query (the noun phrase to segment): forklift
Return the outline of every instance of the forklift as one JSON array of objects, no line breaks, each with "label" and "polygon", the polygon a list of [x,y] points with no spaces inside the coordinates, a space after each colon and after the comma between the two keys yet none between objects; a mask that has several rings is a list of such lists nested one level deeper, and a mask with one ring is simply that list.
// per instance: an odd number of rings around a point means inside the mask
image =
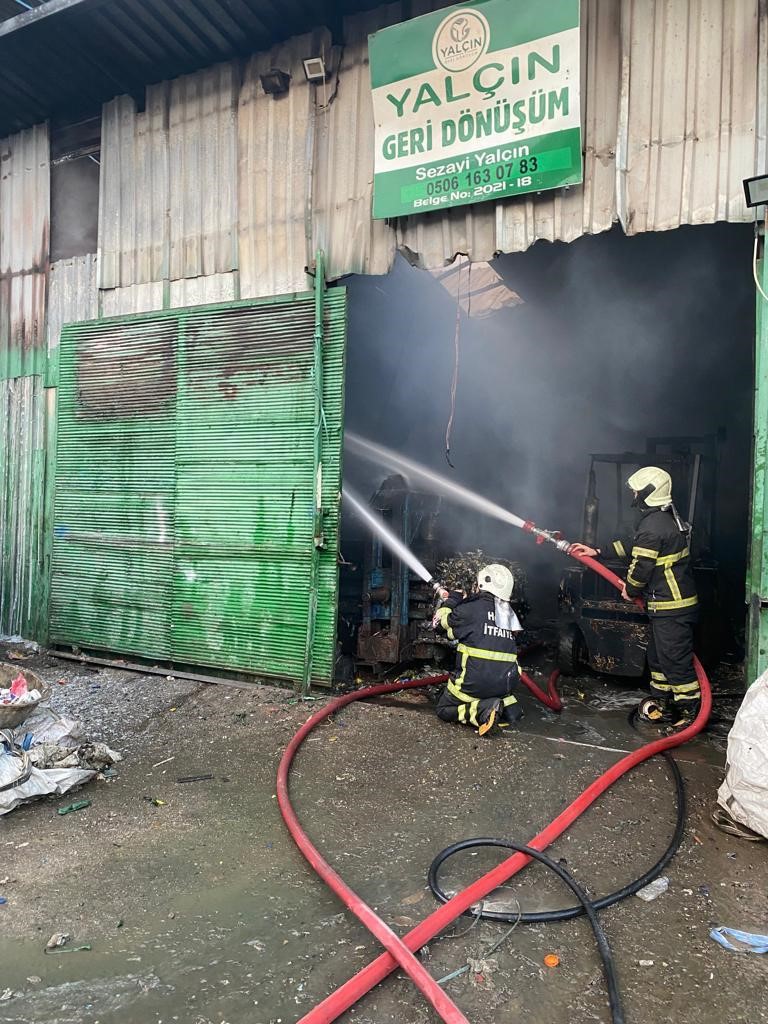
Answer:
[{"label": "forklift", "polygon": [[[671,473],[676,508],[692,527],[691,550],[693,571],[699,597],[700,617],[695,635],[696,651],[705,666],[715,665],[720,659],[723,644],[718,591],[718,565],[712,550],[715,522],[715,501],[719,444],[723,438],[721,434],[702,437],[657,437],[647,439],[645,453],[593,454],[590,459],[583,518],[583,543],[603,550],[602,562],[623,579],[627,572],[626,562],[611,557],[606,543],[632,529],[628,508],[626,480],[635,470],[653,464]],[[622,600],[612,585],[582,565],[568,566],[561,579],[558,598],[557,659],[561,673],[574,676],[590,668],[597,673],[636,679],[647,676],[647,650],[650,628],[646,613]]]}]

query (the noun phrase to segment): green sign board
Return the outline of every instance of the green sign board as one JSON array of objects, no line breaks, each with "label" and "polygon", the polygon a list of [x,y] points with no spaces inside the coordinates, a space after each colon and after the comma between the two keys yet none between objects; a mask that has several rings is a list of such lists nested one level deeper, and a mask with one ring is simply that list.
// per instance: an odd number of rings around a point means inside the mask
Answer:
[{"label": "green sign board", "polygon": [[374,218],[391,218],[566,186],[582,182],[579,0],[481,0],[477,3],[449,8],[379,31],[368,38],[376,131]]}]

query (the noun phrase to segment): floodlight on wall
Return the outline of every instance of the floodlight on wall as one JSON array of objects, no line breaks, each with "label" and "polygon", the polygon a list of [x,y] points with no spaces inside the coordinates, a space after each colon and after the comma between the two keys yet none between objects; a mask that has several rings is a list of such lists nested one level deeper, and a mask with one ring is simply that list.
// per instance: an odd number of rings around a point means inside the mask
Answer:
[{"label": "floodlight on wall", "polygon": [[749,178],[744,180],[743,184],[746,202],[747,207],[751,208],[761,205],[768,204],[768,175],[762,175]]},{"label": "floodlight on wall", "polygon": [[313,57],[303,60],[303,64],[305,76],[308,82],[312,84],[318,84],[326,81],[328,77],[328,72],[324,59],[321,55],[320,57]]},{"label": "floodlight on wall", "polygon": [[286,94],[289,90],[291,79],[291,75],[278,69],[273,68],[268,72],[259,76],[262,88],[265,94],[270,95],[274,97]]}]

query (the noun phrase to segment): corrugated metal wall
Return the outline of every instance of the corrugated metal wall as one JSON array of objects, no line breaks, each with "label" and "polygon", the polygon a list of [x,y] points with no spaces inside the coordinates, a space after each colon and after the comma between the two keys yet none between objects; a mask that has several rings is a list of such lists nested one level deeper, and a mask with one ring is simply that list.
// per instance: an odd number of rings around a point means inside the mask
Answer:
[{"label": "corrugated metal wall", "polygon": [[765,72],[768,48],[764,25],[759,25],[758,4],[749,0],[624,0],[622,7],[622,53],[628,73],[623,76],[618,144],[621,157],[619,170],[618,213],[627,234],[674,228],[684,225],[753,219],[744,206],[742,179],[765,170],[764,139],[758,137],[758,80]]},{"label": "corrugated metal wall", "polygon": [[[538,240],[570,240],[609,229],[618,219],[629,234],[693,224],[750,220],[741,192],[741,178],[765,170],[768,115],[768,3],[764,0],[582,0],[582,86],[585,152],[585,184],[567,191],[434,213],[391,224],[372,220],[373,130],[367,51],[367,34],[406,17],[448,5],[442,0],[390,4],[346,20],[343,47],[335,49],[323,28],[242,62],[233,61],[147,89],[144,110],[123,95],[103,108],[98,253],[49,267],[49,141],[45,125],[0,141],[0,381],[44,372],[45,347],[55,356],[61,324],[88,318],[303,291],[309,283],[304,270],[317,248],[325,250],[331,279],[353,273],[386,274],[399,248],[423,267],[439,268],[460,251],[485,261],[498,252],[523,251]],[[43,396],[37,384],[3,388],[5,433],[0,455],[1,480],[30,479]],[[323,53],[340,72],[317,90],[306,83],[300,61],[310,53]],[[276,100],[263,94],[258,73],[276,66],[292,74],[290,93]],[[0,490],[2,523],[27,523],[15,507],[18,497]],[[19,564],[29,566],[36,540],[32,534],[14,542]],[[0,564],[5,580],[17,568]]]},{"label": "corrugated metal wall", "polygon": [[49,168],[49,143],[47,126],[41,125],[0,141],[0,379],[40,372],[44,342],[46,288],[49,254],[50,179]]},{"label": "corrugated metal wall", "polygon": [[[99,288],[112,293],[103,297],[105,311],[111,314],[138,312],[162,307],[167,292],[159,285],[191,279],[230,276],[230,280],[197,292],[221,298],[234,296],[237,287],[233,275],[238,269],[237,110],[240,74],[234,61],[148,88],[145,112],[138,113],[132,99],[121,96],[103,107],[99,237]],[[186,302],[184,289],[175,289],[177,304]]]},{"label": "corrugated metal wall", "polygon": [[[437,269],[462,251],[484,261],[498,252],[522,251],[538,240],[568,240],[607,230],[620,218],[628,233],[725,220],[747,221],[740,181],[754,172],[765,144],[759,133],[758,84],[765,81],[768,58],[764,23],[759,25],[758,0],[582,0],[582,96],[585,148],[585,184],[570,190],[422,215],[391,224],[370,219],[373,180],[373,123],[367,55],[367,34],[404,18],[403,4],[395,3],[347,20],[338,76],[316,90],[305,83],[300,61],[310,51],[339,62],[326,31],[295,39],[247,62],[241,77],[234,62],[147,90],[147,111],[140,114],[125,96],[105,106],[100,284],[116,293],[105,297],[105,310],[115,313],[149,308],[163,300],[162,290],[135,287],[239,271],[239,279],[215,293],[255,297],[305,288],[304,267],[317,247],[326,251],[331,278],[353,273],[386,273],[399,247],[420,265]],[[257,75],[275,66],[293,76],[289,94],[276,100],[263,94]],[[414,15],[446,4],[424,2],[407,6]]]},{"label": "corrugated metal wall", "polygon": [[44,395],[41,375],[45,367],[45,326],[49,241],[49,147],[47,126],[41,125],[0,141],[0,635],[33,634],[37,629],[39,573],[41,569],[40,531],[44,480]]},{"label": "corrugated metal wall", "polygon": [[[304,268],[311,263],[314,253],[311,222],[311,204],[313,200],[313,168],[318,142],[314,129],[313,108],[314,88],[305,81],[302,60],[309,54],[330,53],[330,34],[324,30],[311,35],[299,37],[251,59],[245,67],[238,112],[239,167],[240,292],[243,298],[302,291],[309,284]],[[287,71],[292,78],[290,93],[276,100],[264,94],[258,76],[274,67]]]},{"label": "corrugated metal wall", "polygon": [[62,343],[51,587],[51,638],[58,642],[291,679],[304,677],[314,545],[315,437],[321,433],[325,545],[318,557],[318,601],[311,663],[314,682],[329,685],[333,671],[338,581],[337,555],[343,422],[346,309],[344,288],[327,292],[322,362],[323,408],[315,403],[315,295],[88,323],[65,328]]},{"label": "corrugated metal wall", "polygon": [[42,377],[36,375],[0,380],[0,635],[35,636],[43,611],[39,603],[42,562],[41,535],[45,471],[45,405]]}]

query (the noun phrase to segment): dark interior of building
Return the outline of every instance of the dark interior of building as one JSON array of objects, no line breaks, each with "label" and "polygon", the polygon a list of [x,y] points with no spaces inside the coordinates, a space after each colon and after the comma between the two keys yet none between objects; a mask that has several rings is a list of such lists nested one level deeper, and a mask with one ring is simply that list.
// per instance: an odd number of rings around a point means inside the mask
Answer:
[{"label": "dark interior of building", "polygon": [[[716,565],[725,657],[739,658],[744,638],[744,582],[748,544],[754,325],[754,287],[751,272],[752,230],[748,226],[715,225],[626,238],[621,229],[568,244],[539,243],[526,253],[498,257],[491,265],[503,307],[486,315],[488,287],[472,285],[477,268],[456,270],[452,285],[399,259],[388,277],[349,280],[350,312],[346,406],[347,428],[424,464],[524,517],[575,540],[582,535],[585,495],[591,455],[647,451],[648,438],[706,438],[707,484],[700,492],[693,523]],[[519,531],[443,499],[438,508],[440,551],[452,553],[481,549],[490,556],[512,559],[524,567],[531,621],[542,622],[556,614],[558,583],[566,559],[549,546],[539,547]],[[342,586],[340,640],[352,651],[363,604],[366,534],[347,508],[342,533]],[[390,471],[347,450],[344,478],[369,500]],[[598,467],[597,482],[601,505],[598,539],[607,540],[617,515],[613,468]],[[445,451],[456,359],[457,296],[463,307],[458,319],[458,374],[448,463]],[[630,517],[629,492],[620,518]]]}]

